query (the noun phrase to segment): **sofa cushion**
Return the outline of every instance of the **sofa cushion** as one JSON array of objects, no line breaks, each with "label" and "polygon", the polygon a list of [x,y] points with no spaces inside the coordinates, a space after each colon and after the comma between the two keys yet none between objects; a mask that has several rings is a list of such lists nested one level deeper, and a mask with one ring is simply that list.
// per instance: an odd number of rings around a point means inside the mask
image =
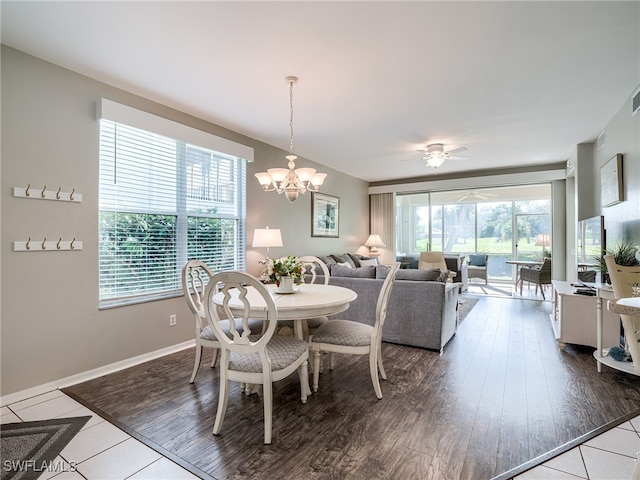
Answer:
[{"label": "sofa cushion", "polygon": [[[431,268],[429,269],[402,269],[397,271],[396,278],[398,280],[428,281],[437,281],[441,274],[440,268]],[[380,265],[376,267],[376,279],[385,279],[391,267],[385,265]]]},{"label": "sofa cushion", "polygon": [[484,254],[471,254],[470,257],[469,265],[472,266],[481,267],[485,267],[486,265],[486,255]]},{"label": "sofa cushion", "polygon": [[341,255],[332,254],[331,256],[335,261],[337,263],[344,263],[346,262],[350,264],[352,268],[356,268],[356,265],[349,255],[349,254],[346,253]]},{"label": "sofa cushion", "polygon": [[376,267],[372,266],[368,266],[356,268],[352,268],[341,265],[336,264],[331,266],[331,275],[334,276],[346,277],[365,278],[375,278]]}]

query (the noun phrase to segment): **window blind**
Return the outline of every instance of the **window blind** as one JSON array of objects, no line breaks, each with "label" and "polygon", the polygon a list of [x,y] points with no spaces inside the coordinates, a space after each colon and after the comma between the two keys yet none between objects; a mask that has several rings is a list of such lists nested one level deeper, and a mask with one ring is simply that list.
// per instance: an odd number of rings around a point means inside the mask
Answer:
[{"label": "window blind", "polygon": [[205,261],[214,271],[230,269],[245,270],[246,160],[241,158],[111,120],[102,117],[100,121],[99,264],[100,303],[102,307],[143,301],[174,294],[179,290],[182,266],[191,258]]}]

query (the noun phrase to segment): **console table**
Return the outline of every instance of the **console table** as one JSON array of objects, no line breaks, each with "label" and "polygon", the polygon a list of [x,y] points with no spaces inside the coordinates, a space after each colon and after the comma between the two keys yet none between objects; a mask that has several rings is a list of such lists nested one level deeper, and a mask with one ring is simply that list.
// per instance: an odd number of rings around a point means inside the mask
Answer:
[{"label": "console table", "polygon": [[[564,349],[567,343],[589,346],[596,348],[603,343],[610,346],[620,344],[620,324],[618,316],[611,313],[602,311],[601,297],[595,296],[590,296],[575,294],[577,287],[569,282],[552,280],[553,292],[553,310],[550,316],[553,329],[559,348]],[[603,286],[598,284],[594,286],[599,293]],[[601,328],[602,323],[602,315],[606,316],[604,327]],[[614,298],[612,289],[610,289],[610,298]],[[604,289],[603,295],[607,293]]]}]

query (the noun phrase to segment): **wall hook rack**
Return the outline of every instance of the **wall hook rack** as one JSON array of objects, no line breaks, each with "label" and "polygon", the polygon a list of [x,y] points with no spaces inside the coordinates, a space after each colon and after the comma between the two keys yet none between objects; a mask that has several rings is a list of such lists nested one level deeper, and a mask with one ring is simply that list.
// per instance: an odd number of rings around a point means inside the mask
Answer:
[{"label": "wall hook rack", "polygon": [[77,241],[75,237],[71,240],[63,240],[60,236],[58,240],[48,241],[45,236],[42,241],[38,240],[34,247],[31,236],[27,241],[13,241],[13,251],[18,252],[22,251],[27,252],[50,251],[54,252],[59,251],[81,251],[83,245],[81,241]]},{"label": "wall hook rack", "polygon": [[62,191],[62,187],[58,187],[57,190],[47,190],[47,185],[44,185],[39,194],[37,193],[39,189],[33,195],[33,189],[30,183],[28,183],[26,188],[20,187],[13,187],[13,196],[20,198],[37,199],[61,201],[80,203],[82,202],[82,195],[76,192],[74,187],[71,192],[66,192]]}]

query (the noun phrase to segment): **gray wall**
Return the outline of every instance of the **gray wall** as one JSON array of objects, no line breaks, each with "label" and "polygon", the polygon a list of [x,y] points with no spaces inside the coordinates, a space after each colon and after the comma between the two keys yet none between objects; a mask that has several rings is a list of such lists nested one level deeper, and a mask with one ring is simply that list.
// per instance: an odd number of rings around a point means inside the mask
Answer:
[{"label": "gray wall", "polygon": [[[266,226],[281,228],[285,247],[271,250],[272,255],[325,253],[355,251],[368,237],[368,195],[366,182],[302,159],[298,166],[313,166],[329,174],[322,191],[341,198],[340,239],[311,238],[310,194],[291,204],[282,196],[263,192],[252,174],[273,166],[286,166],[286,152],[169,108],[87,78],[3,46],[1,59],[2,93],[1,265],[1,394],[6,395],[178,344],[193,339],[193,325],[183,297],[98,311],[98,124],[95,113],[96,101],[104,97],[249,145],[255,149],[255,162],[249,166],[247,204],[247,244],[251,245],[253,229]],[[12,252],[12,241],[34,239],[76,238],[84,243],[82,252]],[[83,195],[82,204],[12,198],[12,187],[28,184],[36,188],[75,190]],[[265,254],[249,248],[247,254],[248,271],[259,273],[258,259]],[[168,317],[172,313],[178,314],[178,326],[168,327]]]},{"label": "gray wall", "polygon": [[[629,239],[640,245],[640,111],[632,117],[631,92],[629,98],[604,128],[605,136],[605,144],[600,150],[594,149],[594,189],[598,210],[595,214],[604,215],[607,234],[607,246],[611,246],[623,239]],[[623,169],[624,201],[610,207],[600,208],[600,168],[617,153],[621,153],[623,157]]]}]

